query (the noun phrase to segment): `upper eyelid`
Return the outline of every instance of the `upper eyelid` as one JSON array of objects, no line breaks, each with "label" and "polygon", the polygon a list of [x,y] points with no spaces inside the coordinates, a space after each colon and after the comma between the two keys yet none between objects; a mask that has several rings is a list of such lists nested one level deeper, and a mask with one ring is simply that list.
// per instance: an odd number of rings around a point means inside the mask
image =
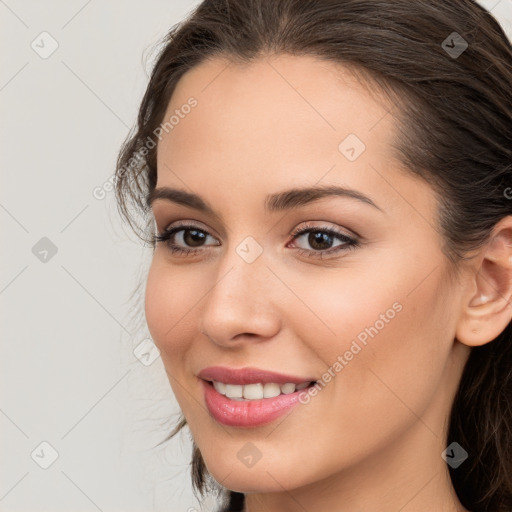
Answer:
[{"label": "upper eyelid", "polygon": [[201,231],[207,232],[211,236],[217,236],[212,233],[210,228],[202,227],[200,221],[194,220],[186,221],[175,221],[178,223],[172,223],[164,227],[159,233],[163,234],[169,231],[181,228],[182,229],[197,229]]},{"label": "upper eyelid", "polygon": [[[309,231],[320,231],[331,232],[337,235],[341,235],[350,238],[361,238],[358,234],[346,228],[340,229],[342,228],[330,226],[329,223],[325,224],[326,221],[315,221],[318,222],[324,222],[324,224],[318,225],[312,225],[308,222],[306,222],[306,225],[300,228],[296,228],[292,231],[292,235],[295,237]],[[344,232],[343,229],[348,232]]]}]

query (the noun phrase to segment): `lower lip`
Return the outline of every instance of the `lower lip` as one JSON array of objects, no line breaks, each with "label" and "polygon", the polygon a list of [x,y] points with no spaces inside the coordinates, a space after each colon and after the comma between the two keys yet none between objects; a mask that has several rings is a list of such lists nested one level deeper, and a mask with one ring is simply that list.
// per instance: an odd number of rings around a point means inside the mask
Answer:
[{"label": "lower lip", "polygon": [[254,427],[270,423],[281,416],[299,403],[299,395],[308,391],[308,387],[289,394],[282,394],[276,397],[256,400],[244,401],[232,400],[221,394],[216,391],[211,382],[202,380],[202,384],[204,389],[206,404],[210,413],[216,421],[227,426],[242,427]]}]

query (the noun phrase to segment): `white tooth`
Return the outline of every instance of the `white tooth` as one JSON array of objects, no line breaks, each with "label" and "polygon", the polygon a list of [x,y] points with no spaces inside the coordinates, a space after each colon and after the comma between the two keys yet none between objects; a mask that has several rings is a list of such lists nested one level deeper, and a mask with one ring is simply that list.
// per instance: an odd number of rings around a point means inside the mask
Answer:
[{"label": "white tooth", "polygon": [[282,393],[285,394],[289,394],[295,392],[295,384],[293,383],[286,383],[280,387]]},{"label": "white tooth", "polygon": [[216,381],[213,381],[213,385],[216,391],[224,395],[226,394],[226,386],[224,383]]},{"label": "white tooth", "polygon": [[305,382],[303,383],[302,383],[298,385],[296,385],[296,390],[300,390],[306,388],[309,384],[309,382]]},{"label": "white tooth", "polygon": [[261,399],[264,397],[263,392],[263,385],[260,383],[256,383],[252,384],[247,384],[243,386],[243,397],[247,399]]},{"label": "white tooth", "polygon": [[265,383],[263,387],[263,397],[266,398],[270,398],[278,396],[281,392],[280,386],[278,384],[274,383]]},{"label": "white tooth", "polygon": [[242,398],[243,392],[243,387],[242,385],[238,385],[226,384],[225,387],[225,395],[230,398]]}]

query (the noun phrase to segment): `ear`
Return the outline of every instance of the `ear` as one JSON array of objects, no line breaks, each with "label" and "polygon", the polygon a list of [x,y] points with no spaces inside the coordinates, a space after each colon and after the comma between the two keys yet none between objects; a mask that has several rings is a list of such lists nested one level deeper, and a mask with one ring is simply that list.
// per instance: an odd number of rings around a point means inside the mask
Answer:
[{"label": "ear", "polygon": [[463,298],[461,314],[456,329],[456,339],[467,346],[478,346],[483,345],[495,339],[507,326],[512,318],[512,216],[507,216],[495,225],[489,241],[478,252],[474,259],[475,264],[471,266],[472,270],[468,276],[467,292]]}]

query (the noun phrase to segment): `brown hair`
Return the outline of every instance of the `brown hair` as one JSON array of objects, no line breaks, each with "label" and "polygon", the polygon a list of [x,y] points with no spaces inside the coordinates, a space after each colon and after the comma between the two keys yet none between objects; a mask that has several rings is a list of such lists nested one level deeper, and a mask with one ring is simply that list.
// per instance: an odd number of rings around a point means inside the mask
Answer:
[{"label": "brown hair", "polygon": [[[215,56],[227,57],[234,62],[249,62],[265,54],[308,55],[350,67],[387,93],[394,103],[401,97],[397,118],[398,135],[394,146],[404,168],[429,183],[437,193],[439,226],[444,244],[443,250],[455,269],[470,251],[483,247],[497,221],[512,213],[512,204],[505,191],[512,181],[512,47],[503,30],[491,14],[473,0],[227,0],[203,0],[184,21],[172,27],[164,39],[139,110],[137,129],[128,136],[121,149],[116,166],[116,196],[120,213],[146,242],[152,226],[145,197],[156,187],[156,146],[149,149],[147,141],[154,138],[178,81],[186,72],[206,59]],[[473,512],[510,512],[512,508],[512,329],[510,325],[490,343],[472,349],[451,411],[448,444],[455,440],[470,454],[459,468],[450,470],[453,485],[462,504]],[[198,447],[193,441],[192,475],[194,489],[203,494],[207,485],[215,485],[206,468]],[[228,492],[231,509],[242,510],[243,494]],[[182,416],[176,427],[162,442],[167,441],[187,424]],[[144,216],[145,225],[141,226],[131,215],[131,207]],[[458,45],[464,40],[468,47]]]}]

